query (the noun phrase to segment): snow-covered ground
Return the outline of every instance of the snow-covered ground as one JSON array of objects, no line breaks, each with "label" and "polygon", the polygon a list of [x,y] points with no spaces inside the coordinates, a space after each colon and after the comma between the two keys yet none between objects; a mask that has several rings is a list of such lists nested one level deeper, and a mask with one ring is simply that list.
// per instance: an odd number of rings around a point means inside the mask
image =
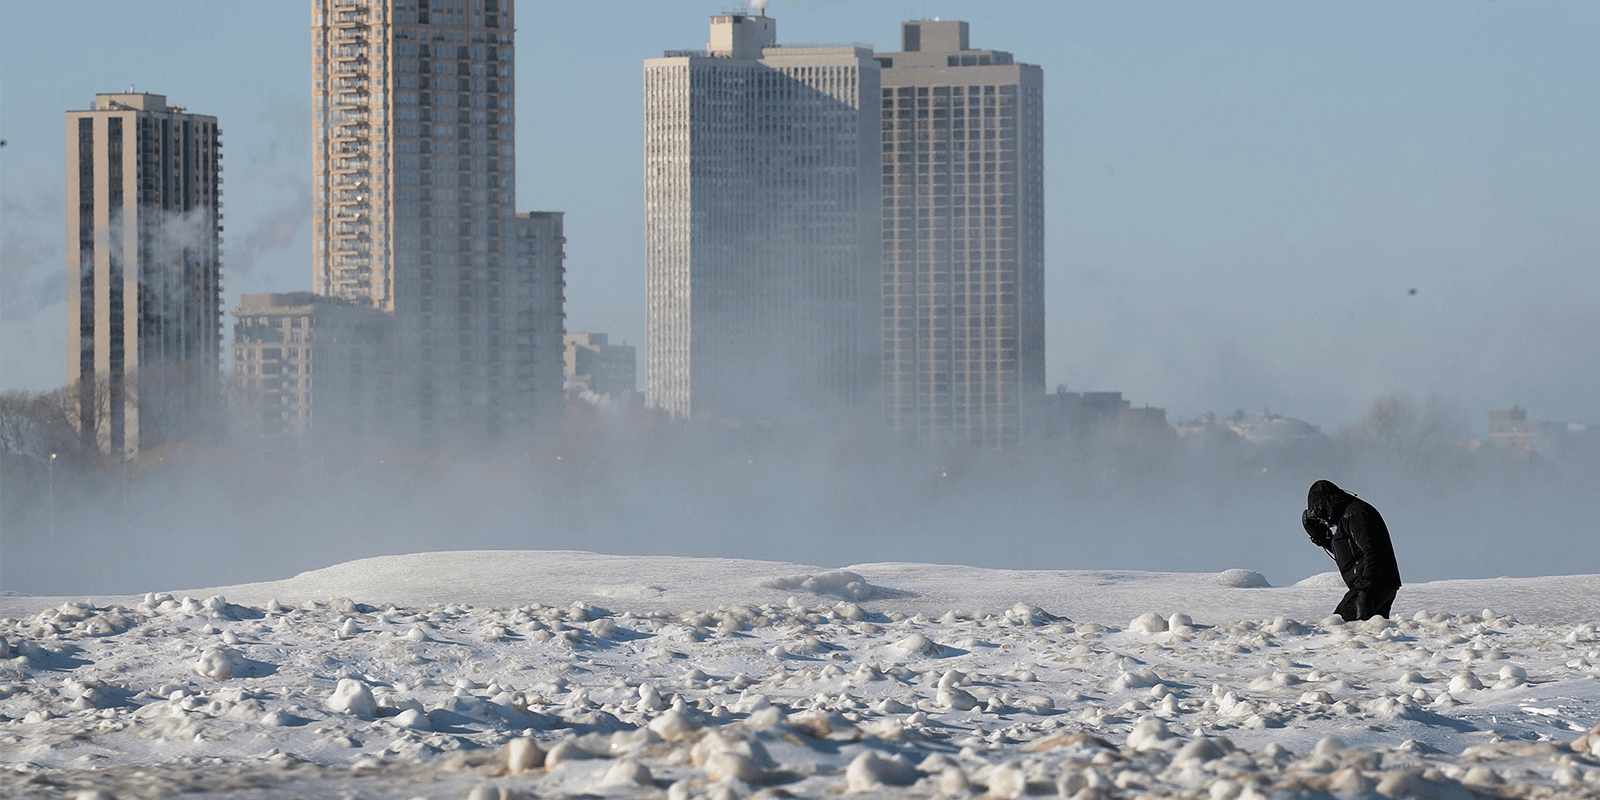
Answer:
[{"label": "snow-covered ground", "polygon": [[1405,586],[1395,603],[1396,619],[1347,624],[1326,616],[1343,590],[1333,573],[1281,588],[1246,570],[1204,574],[998,570],[902,563],[865,564],[838,570],[770,562],[507,551],[415,554],[356,561],[277,582],[120,598],[0,598],[0,797],[157,797],[197,791],[225,798],[767,797],[899,796],[1228,797],[1600,797],[1600,576],[1447,581]]}]

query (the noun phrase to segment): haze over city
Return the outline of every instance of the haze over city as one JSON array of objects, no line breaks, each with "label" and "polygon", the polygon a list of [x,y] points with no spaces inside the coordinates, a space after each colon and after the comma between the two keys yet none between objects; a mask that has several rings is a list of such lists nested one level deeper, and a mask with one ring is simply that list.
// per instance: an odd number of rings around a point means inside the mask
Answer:
[{"label": "haze over city", "polygon": [[[1010,51],[1045,72],[1046,386],[1118,391],[1181,416],[1267,407],[1331,429],[1358,421],[1374,398],[1393,392],[1455,399],[1481,433],[1487,410],[1516,403],[1547,419],[1595,419],[1600,382],[1600,286],[1593,269],[1600,240],[1592,221],[1600,204],[1598,68],[1586,52],[1597,11],[1589,4],[1426,3],[1356,10],[1256,4],[1135,8],[1089,4],[780,2],[769,7],[785,43],[860,41],[895,50],[901,20],[937,16],[970,21],[976,46]],[[86,3],[69,47],[31,33],[51,23],[47,7],[7,3],[3,25],[4,317],[0,343],[0,387],[42,390],[63,385],[61,113],[88,105],[94,94],[138,87],[218,118],[225,142],[224,309],[234,309],[241,293],[310,288],[310,42],[301,5],[173,3],[150,7]],[[549,4],[518,16],[518,207],[567,211],[567,330],[605,330],[617,341],[644,342],[644,283],[640,155],[641,61],[669,49],[702,46],[706,16],[721,7],[672,3]]]},{"label": "haze over city", "polygon": [[1569,798],[1600,791],[1600,345],[1600,11],[1593,3],[1113,4],[756,0],[732,9],[687,2],[551,3],[540,0],[338,0],[41,4],[0,0],[0,796],[120,800],[139,797],[804,798]]},{"label": "haze over city", "polygon": [[[1578,487],[1593,474],[1600,358],[1597,208],[1596,67],[1583,48],[1589,6],[1411,5],[1344,14],[1263,4],[1139,13],[1096,6],[893,8],[888,4],[792,3],[730,14],[683,4],[522,7],[515,29],[465,27],[458,3],[395,5],[393,51],[349,45],[332,17],[276,5],[171,5],[164,15],[108,4],[87,17],[81,39],[102,44],[81,58],[26,37],[34,7],[4,9],[4,308],[0,383],[18,403],[66,385],[68,310],[62,233],[63,165],[95,149],[89,115],[181,113],[220,128],[222,365],[231,390],[198,452],[151,449],[169,425],[154,408],[90,420],[79,453],[23,425],[8,426],[6,589],[78,591],[273,577],[364,555],[460,547],[534,547],[845,563],[903,557],[974,564],[1312,572],[1292,520],[1309,481],[1332,476],[1386,506],[1408,531],[1397,546],[1411,576],[1570,573],[1598,546],[1581,533]],[[885,86],[883,220],[922,219],[912,206],[913,115],[949,52],[950,74],[981,74],[939,126],[971,109],[972,179],[950,225],[971,239],[971,296],[913,302],[917,228],[879,223],[877,80]],[[772,102],[726,136],[763,147],[716,151],[713,136],[677,136],[675,69],[740,69],[774,43],[762,68],[791,78],[722,104]],[[606,333],[629,373],[612,399],[586,376],[560,397],[555,338],[561,331]],[[693,316],[654,306],[661,347],[647,348],[645,288],[716,279],[733,274]],[[674,261],[673,204],[711,220],[710,249]],[[317,396],[300,323],[362,332],[319,358]],[[720,182],[692,193],[661,167],[695,160]],[[166,246],[208,247],[192,214],[163,228]],[[373,137],[368,93],[392,91],[395,111]],[[217,538],[254,557],[217,564],[197,544]],[[393,195],[373,195],[365,181],[392,154]],[[1536,522],[1549,546],[1525,548],[1502,531]],[[107,555],[70,563],[50,558],[64,539]],[[395,58],[391,87],[366,76],[367,55]],[[879,233],[883,247],[884,362],[877,364]],[[321,319],[311,309],[311,291],[345,298]],[[947,338],[911,347],[889,333],[915,330]],[[64,153],[63,114],[81,137]],[[817,268],[813,284],[775,280]]]}]

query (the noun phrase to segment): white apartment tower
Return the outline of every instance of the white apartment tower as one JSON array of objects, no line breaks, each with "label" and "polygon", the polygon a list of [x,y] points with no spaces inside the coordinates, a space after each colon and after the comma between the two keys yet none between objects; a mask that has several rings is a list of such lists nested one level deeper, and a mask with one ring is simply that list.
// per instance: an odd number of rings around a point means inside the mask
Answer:
[{"label": "white apartment tower", "polygon": [[1009,52],[970,49],[966,21],[913,21],[902,24],[903,52],[877,54],[882,67],[883,305],[883,405],[887,427],[907,443],[1005,445],[1022,439],[1044,394],[1043,110],[1042,72],[1038,66],[1016,63]]},{"label": "white apartment tower", "polygon": [[215,117],[189,113],[156,94],[97,94],[92,109],[66,113],[66,217],[68,341],[67,367],[73,422],[85,439],[102,452],[119,456],[195,436],[214,422],[219,395],[221,322],[220,285],[221,205],[220,131]]},{"label": "white apartment tower", "polygon": [[497,435],[532,419],[538,397],[561,397],[563,285],[559,243],[552,258],[517,252],[520,224],[515,209],[513,0],[312,0],[314,155],[314,290],[319,294],[366,302],[395,316],[395,354],[407,373],[398,377],[401,423],[414,424],[427,446],[437,431],[457,427]]},{"label": "white apartment tower", "polygon": [[762,15],[728,14],[711,18],[709,43],[704,51],[671,51],[644,63],[647,310],[647,402],[676,416],[761,417],[869,407],[877,398],[881,291],[878,169],[879,67],[866,46],[777,46],[775,20]]}]

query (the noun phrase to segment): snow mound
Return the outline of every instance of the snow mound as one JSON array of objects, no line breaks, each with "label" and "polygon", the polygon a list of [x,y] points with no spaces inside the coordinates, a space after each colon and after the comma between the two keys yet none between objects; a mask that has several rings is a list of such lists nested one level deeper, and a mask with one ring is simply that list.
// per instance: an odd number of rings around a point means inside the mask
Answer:
[{"label": "snow mound", "polygon": [[666,590],[658,586],[630,584],[595,587],[591,592],[595,595],[611,599],[626,600],[646,600],[658,597],[664,594]]},{"label": "snow mound", "polygon": [[1146,612],[1130,622],[1128,626],[1128,630],[1139,633],[1160,633],[1168,630],[1168,620],[1155,612]]},{"label": "snow mound", "polygon": [[[912,563],[851,565],[846,572],[795,564],[496,551],[394,559],[348,586],[326,581],[215,588],[104,605],[53,598],[0,600],[0,769],[13,784],[103,789],[106,797],[146,797],[166,786],[271,786],[272,797],[545,797],[794,798],[808,800],[1150,796],[1224,800],[1269,797],[1582,797],[1600,785],[1599,576],[1443,581],[1406,586],[1402,618],[1353,623],[1320,620],[1338,588],[1239,592],[1213,572],[1003,571]],[[809,594],[851,588],[872,600]]]},{"label": "snow mound", "polygon": [[1236,569],[1225,570],[1217,574],[1216,580],[1220,585],[1236,588],[1268,588],[1272,586],[1261,573],[1246,569]]},{"label": "snow mound", "polygon": [[234,674],[234,668],[243,664],[243,659],[240,654],[230,648],[218,646],[207,646],[194,666],[194,671],[199,675],[221,680],[232,678]]},{"label": "snow mound", "polygon": [[1292,585],[1296,587],[1309,588],[1331,588],[1344,589],[1345,585],[1339,572],[1333,571],[1310,576]]},{"label": "snow mound", "polygon": [[846,570],[834,570],[812,575],[799,575],[772,578],[758,582],[760,587],[788,591],[802,590],[819,595],[831,595],[859,601],[869,599],[876,594],[876,588],[872,586],[859,574]]},{"label": "snow mound", "polygon": [[348,678],[341,678],[334,691],[327,699],[324,704],[328,710],[338,713],[346,713],[361,719],[373,719],[376,714],[376,704],[370,688],[360,681]]}]

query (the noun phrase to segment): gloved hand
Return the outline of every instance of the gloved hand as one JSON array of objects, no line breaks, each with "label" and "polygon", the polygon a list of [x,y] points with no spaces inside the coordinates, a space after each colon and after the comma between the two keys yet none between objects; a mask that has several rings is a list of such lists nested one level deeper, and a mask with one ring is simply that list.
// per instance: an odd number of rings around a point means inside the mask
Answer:
[{"label": "gloved hand", "polygon": [[1355,604],[1357,620],[1365,620],[1373,616],[1373,610],[1369,602],[1366,591],[1358,591],[1355,597]]},{"label": "gloved hand", "polygon": [[1332,538],[1332,533],[1326,522],[1315,516],[1309,509],[1302,512],[1302,524],[1312,543],[1321,548],[1326,548],[1330,546]]}]

